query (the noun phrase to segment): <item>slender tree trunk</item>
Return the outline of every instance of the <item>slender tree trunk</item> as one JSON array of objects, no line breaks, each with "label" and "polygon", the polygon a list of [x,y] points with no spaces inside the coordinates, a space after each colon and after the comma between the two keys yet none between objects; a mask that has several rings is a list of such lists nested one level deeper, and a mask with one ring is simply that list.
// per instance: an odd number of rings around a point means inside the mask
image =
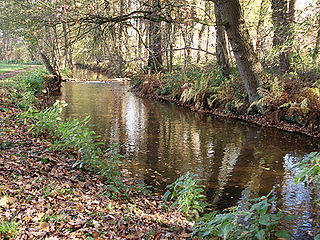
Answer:
[{"label": "slender tree trunk", "polygon": [[56,75],[56,73],[50,62],[48,58],[43,52],[39,51],[39,54],[41,58],[44,65],[49,73],[53,75]]},{"label": "slender tree trunk", "polygon": [[245,24],[244,17],[241,8],[239,0],[217,0],[217,7],[221,14],[222,23],[225,27],[226,32],[234,54],[240,74],[246,88],[248,94],[249,102],[252,103],[257,100],[261,97],[258,92],[258,87],[263,84],[266,80],[266,75],[264,70],[254,50],[253,44],[250,37],[248,30]]},{"label": "slender tree trunk", "polygon": [[225,30],[223,26],[222,24],[221,26],[222,21],[221,14],[217,6],[217,3],[215,3],[214,8],[215,15],[216,21],[216,51],[218,64],[220,67],[224,77],[229,78],[230,72],[230,66],[228,53],[226,43]]},{"label": "slender tree trunk", "polygon": [[320,26],[317,32],[316,42],[313,55],[312,54],[313,63],[316,65],[319,52],[320,46]]},{"label": "slender tree trunk", "polygon": [[[201,27],[201,28],[198,35],[198,48],[201,49],[203,40],[202,37],[204,32],[206,28],[206,25],[203,24]],[[198,50],[196,62],[199,63],[201,58],[200,50],[199,52]]]},{"label": "slender tree trunk", "polygon": [[51,58],[52,62],[52,66],[55,71],[57,71],[58,65],[57,67],[57,63],[55,51],[55,47],[52,37],[50,29],[48,26],[45,27],[47,35],[47,39],[49,43],[50,47]]},{"label": "slender tree trunk", "polygon": [[[162,71],[163,67],[162,54],[162,45],[161,26],[161,22],[155,22],[149,21],[149,49],[148,68],[153,72],[157,72]],[[157,0],[156,3],[153,3],[153,7],[158,7],[159,3],[160,4]],[[154,15],[157,16],[157,12],[155,12]]]},{"label": "slender tree trunk", "polygon": [[69,47],[68,36],[66,24],[64,21],[62,24],[64,39],[64,67],[65,69],[68,68],[68,60]]},{"label": "slender tree trunk", "polygon": [[69,42],[70,36],[70,31],[71,33],[70,28],[68,22],[66,26],[67,27],[67,31],[68,43],[68,65],[70,69],[73,69],[73,57],[72,46],[70,44],[70,40]]},{"label": "slender tree trunk", "polygon": [[162,46],[161,27],[161,23],[159,22],[150,22],[149,29],[149,53],[148,66],[153,72],[157,72],[162,70],[162,51],[161,53]]},{"label": "slender tree trunk", "polygon": [[279,49],[279,70],[282,72],[287,72],[291,70],[290,61],[290,56],[292,52],[293,38],[294,40],[293,33],[293,24],[295,12],[295,0],[272,0],[272,18],[274,29],[273,46]]},{"label": "slender tree trunk", "polygon": [[268,0],[261,0],[259,15],[259,18],[257,26],[257,32],[256,51],[258,56],[260,56],[262,54],[264,45],[265,25],[265,20],[267,15],[269,11],[268,12],[269,7]]},{"label": "slender tree trunk", "polygon": [[[205,50],[208,52],[209,50],[210,32],[210,28],[208,26],[207,31],[206,46]],[[209,16],[211,15],[211,8],[212,7],[207,7],[210,8],[206,11]],[[208,62],[208,56],[210,55],[206,54],[205,55],[205,62]],[[210,2],[208,2],[208,5],[210,6]]]}]

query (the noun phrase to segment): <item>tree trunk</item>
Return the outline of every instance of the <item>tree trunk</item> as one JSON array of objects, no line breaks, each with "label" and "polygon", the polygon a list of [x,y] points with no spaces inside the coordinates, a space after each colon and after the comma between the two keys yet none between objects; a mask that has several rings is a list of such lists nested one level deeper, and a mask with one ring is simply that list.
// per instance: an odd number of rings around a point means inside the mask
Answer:
[{"label": "tree trunk", "polygon": [[224,77],[229,78],[230,73],[230,69],[229,58],[226,43],[225,31],[223,25],[221,25],[222,20],[220,10],[219,12],[216,2],[214,8],[214,9],[216,21],[216,51],[218,64],[220,67]]},{"label": "tree trunk", "polygon": [[43,52],[39,51],[40,56],[44,65],[49,73],[53,75],[56,75],[56,73],[54,69],[50,63],[49,59],[47,57]]},{"label": "tree trunk", "polygon": [[249,102],[252,103],[257,100],[261,97],[258,92],[258,87],[266,81],[266,75],[264,70],[254,50],[253,44],[250,37],[248,30],[245,24],[244,17],[241,8],[239,0],[217,0],[217,7],[221,14],[222,23],[225,27],[229,41],[231,45],[241,77],[243,81],[248,94]]},{"label": "tree trunk", "polygon": [[269,0],[261,0],[259,15],[259,18],[257,26],[257,34],[256,49],[257,55],[260,57],[263,52],[264,41],[265,35],[265,20],[268,13],[269,6],[268,1]]},{"label": "tree trunk", "polygon": [[320,46],[320,26],[317,32],[316,42],[312,57],[313,61],[314,64],[316,65],[319,52]]},{"label": "tree trunk", "polygon": [[295,12],[295,0],[272,0],[272,19],[274,27],[274,31],[273,44],[274,47],[279,49],[279,70],[282,72],[287,72],[291,70],[290,63],[290,56],[292,52],[293,38],[294,40],[293,33],[293,24]]},{"label": "tree trunk", "polygon": [[[163,66],[162,55],[162,45],[161,26],[161,22],[157,22],[149,21],[149,50],[148,67],[151,71],[152,72],[157,72],[162,71]],[[157,7],[159,3],[153,3],[153,7]],[[156,16],[157,14],[155,11],[154,15]]]},{"label": "tree trunk", "polygon": [[53,77],[47,80],[46,84],[49,91],[50,92],[60,92],[61,88],[61,84],[62,80],[61,75],[57,72],[55,70],[50,63],[49,59],[48,58],[43,52],[39,51],[40,56],[43,62],[43,63],[48,71]]},{"label": "tree trunk", "polygon": [[65,70],[67,68],[71,69],[73,68],[72,63],[72,57],[71,48],[69,40],[69,35],[68,30],[69,32],[68,26],[69,25],[65,22],[62,23],[62,27],[64,38],[64,66]]},{"label": "tree trunk", "polygon": [[[201,27],[201,28],[198,35],[198,48],[201,49],[203,40],[202,37],[206,27],[207,26],[203,24]],[[198,50],[196,62],[199,63],[201,58],[200,50],[199,52]]]}]

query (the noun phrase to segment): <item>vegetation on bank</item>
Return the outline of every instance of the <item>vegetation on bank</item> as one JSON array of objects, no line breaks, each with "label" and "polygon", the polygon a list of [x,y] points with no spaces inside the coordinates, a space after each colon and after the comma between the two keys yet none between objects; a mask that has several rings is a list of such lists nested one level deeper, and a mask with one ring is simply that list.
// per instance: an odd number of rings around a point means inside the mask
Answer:
[{"label": "vegetation on bank", "polygon": [[[65,103],[57,102],[51,107],[43,107],[42,90],[46,83],[45,71],[41,69],[17,75],[14,79],[1,83],[0,100],[1,127],[0,154],[1,177],[2,183],[0,187],[0,214],[1,218],[0,235],[6,239],[18,239],[22,237],[36,238],[55,237],[59,239],[74,237],[81,239],[125,238],[130,239],[165,237],[196,238],[247,239],[270,239],[274,237],[291,238],[290,234],[279,229],[279,223],[283,220],[291,220],[279,211],[271,210],[273,199],[270,195],[252,200],[250,209],[242,210],[239,206],[221,212],[203,213],[207,206],[202,187],[196,175],[187,173],[168,186],[168,191],[161,201],[158,196],[148,196],[141,192],[141,187],[121,174],[119,164],[119,155],[111,149],[104,150],[101,143],[97,142],[95,134],[86,127],[89,119],[63,121],[58,117]],[[299,164],[300,173],[296,181],[303,181],[307,178],[318,181],[319,167],[319,154],[314,154]],[[164,212],[163,207],[172,209]],[[184,217],[173,210],[181,212]]]},{"label": "vegetation on bank", "polygon": [[101,143],[96,142],[94,133],[85,126],[90,119],[62,121],[59,117],[61,109],[65,103],[57,102],[51,107],[46,108],[43,104],[42,87],[46,85],[46,73],[42,69],[21,74],[10,80],[1,82],[0,95],[1,137],[0,142],[0,238],[9,239],[36,239],[40,238],[65,239],[102,239],[131,238],[173,237],[186,236],[192,224],[179,214],[175,212],[165,212],[161,210],[161,199],[157,196],[148,196],[141,186],[120,172],[119,163],[119,155],[112,149],[104,150]]},{"label": "vegetation on bank", "polygon": [[296,125],[298,129],[305,129],[312,135],[318,135],[320,131],[320,71],[312,69],[307,72],[293,72],[281,75],[274,73],[269,73],[268,81],[260,90],[263,97],[251,104],[249,102],[246,89],[237,70],[231,71],[230,77],[226,78],[217,66],[191,66],[185,71],[178,69],[170,73],[147,74],[143,73],[134,75],[132,83],[132,87],[144,95],[177,102],[191,107],[197,110],[208,111],[214,112],[225,116],[236,117],[244,119],[251,116],[265,119],[259,123],[273,126],[277,126],[280,122],[284,121],[290,124]]}]

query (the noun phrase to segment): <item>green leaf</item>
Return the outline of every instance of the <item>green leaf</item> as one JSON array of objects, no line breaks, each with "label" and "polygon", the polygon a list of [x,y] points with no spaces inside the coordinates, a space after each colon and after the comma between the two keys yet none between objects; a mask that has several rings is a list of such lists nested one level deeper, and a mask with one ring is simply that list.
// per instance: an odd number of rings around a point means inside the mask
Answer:
[{"label": "green leaf", "polygon": [[292,236],[289,232],[285,231],[276,231],[275,234],[276,237],[281,238],[290,239]]},{"label": "green leaf", "polygon": [[269,225],[270,223],[270,216],[267,214],[265,215],[260,216],[259,223],[263,225]]},{"label": "green leaf", "polygon": [[299,216],[293,215],[291,216],[285,216],[283,219],[287,221],[290,221],[295,219]]},{"label": "green leaf", "polygon": [[220,233],[223,238],[224,239],[228,239],[228,237],[229,233],[233,230],[234,226],[233,224],[227,224],[221,228]]},{"label": "green leaf", "polygon": [[314,240],[320,240],[320,234],[319,234],[315,236]]},{"label": "green leaf", "polygon": [[261,229],[263,230],[258,231],[256,235],[257,239],[260,240],[264,240],[265,238],[265,230]]}]

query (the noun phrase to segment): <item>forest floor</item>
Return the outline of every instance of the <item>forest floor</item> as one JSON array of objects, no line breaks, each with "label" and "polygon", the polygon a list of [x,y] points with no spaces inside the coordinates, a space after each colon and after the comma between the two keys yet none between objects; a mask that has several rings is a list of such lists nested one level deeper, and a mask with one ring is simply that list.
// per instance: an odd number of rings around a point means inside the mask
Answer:
[{"label": "forest floor", "polygon": [[[43,137],[36,136],[29,129],[28,123],[17,116],[22,110],[18,109],[10,100],[9,93],[4,87],[0,87],[0,239],[45,239],[49,240],[68,239],[184,239],[190,236],[191,222],[177,212],[163,210],[161,197],[157,195],[149,195],[133,190],[129,192],[129,200],[119,196],[115,199],[109,198],[103,179],[89,171],[80,170],[72,166],[74,162],[67,153],[58,153],[50,149],[51,142]],[[134,181],[127,178],[126,183],[129,189],[134,189]]]}]

